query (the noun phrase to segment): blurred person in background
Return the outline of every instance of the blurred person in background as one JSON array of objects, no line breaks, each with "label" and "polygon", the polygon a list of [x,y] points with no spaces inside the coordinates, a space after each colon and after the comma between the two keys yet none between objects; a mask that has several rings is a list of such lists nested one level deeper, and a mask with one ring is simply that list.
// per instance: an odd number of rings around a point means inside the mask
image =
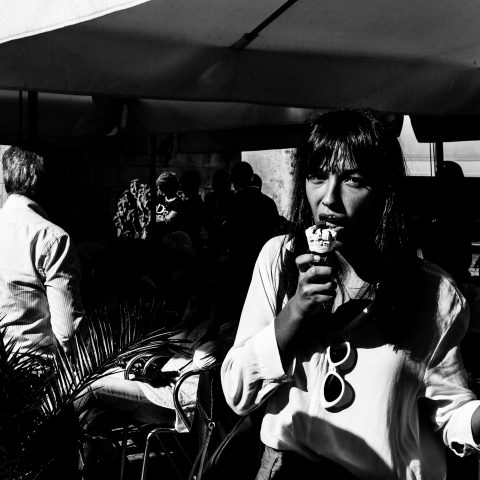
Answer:
[{"label": "blurred person in background", "polygon": [[263,182],[261,178],[258,174],[254,173],[252,177],[251,185],[261,190],[262,188]]},{"label": "blurred person in background", "polygon": [[180,192],[180,186],[176,173],[167,171],[160,174],[156,182],[157,190],[156,224],[159,238],[168,232],[176,231],[180,230],[185,232],[184,217],[184,205],[183,196]]},{"label": "blurred person in background", "polygon": [[452,276],[461,289],[462,284],[469,281],[470,277],[469,269],[472,262],[472,254],[471,239],[473,218],[470,209],[470,203],[466,195],[465,179],[462,168],[458,163],[451,161],[444,161],[439,169],[435,178],[436,193],[434,203],[432,201],[433,215],[426,227],[426,232],[422,249],[423,257],[439,266]]},{"label": "blurred person in background", "polygon": [[199,253],[202,252],[203,248],[201,233],[203,225],[205,221],[204,203],[199,192],[201,183],[201,178],[198,172],[194,170],[187,170],[180,176],[180,186],[184,196],[184,203],[183,207],[184,211],[184,225],[185,231],[190,237],[195,247]]},{"label": "blurred person in background", "polygon": [[232,185],[229,172],[223,169],[219,169],[214,172],[212,179],[212,191],[207,193],[205,197],[205,222],[208,234],[207,245],[207,250],[209,258],[213,260],[223,253],[226,248],[226,236],[225,227],[230,211],[233,199],[234,192],[232,190]]},{"label": "blurred person in background", "polygon": [[249,163],[242,161],[235,164],[230,172],[235,192],[233,196],[230,210],[226,225],[228,246],[237,276],[239,291],[245,294],[256,258],[265,242],[277,234],[279,225],[279,216],[277,206],[271,198],[261,192],[259,188],[252,185],[252,180],[254,173],[252,167]]},{"label": "blurred person in background", "polygon": [[47,355],[58,345],[68,353],[71,349],[71,341],[81,322],[84,312],[79,289],[80,270],[75,249],[70,236],[60,227],[51,222],[42,207],[46,194],[56,190],[54,185],[49,185],[48,159],[19,147],[11,147],[4,152],[2,160],[5,189],[9,195],[0,213],[0,327],[5,333],[4,341],[14,340],[16,349],[25,352],[37,352]]}]

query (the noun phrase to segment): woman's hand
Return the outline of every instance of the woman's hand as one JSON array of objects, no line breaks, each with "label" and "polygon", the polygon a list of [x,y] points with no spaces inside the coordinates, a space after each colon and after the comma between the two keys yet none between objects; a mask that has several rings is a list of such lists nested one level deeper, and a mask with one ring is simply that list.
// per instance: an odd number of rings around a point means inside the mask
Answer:
[{"label": "woman's hand", "polygon": [[320,256],[312,254],[303,254],[296,258],[296,264],[299,271],[299,275],[296,293],[290,301],[295,312],[302,318],[308,317],[320,311],[324,306],[326,302],[332,302],[335,298],[337,285],[332,278],[332,268],[328,266],[319,266]]},{"label": "woman's hand", "polygon": [[286,371],[291,360],[295,339],[309,318],[320,311],[326,303],[334,300],[336,293],[336,284],[332,278],[332,268],[328,266],[320,266],[314,264],[320,262],[320,256],[312,254],[304,254],[296,258],[296,262],[299,272],[297,288],[296,292],[275,319],[275,334],[283,366]]}]

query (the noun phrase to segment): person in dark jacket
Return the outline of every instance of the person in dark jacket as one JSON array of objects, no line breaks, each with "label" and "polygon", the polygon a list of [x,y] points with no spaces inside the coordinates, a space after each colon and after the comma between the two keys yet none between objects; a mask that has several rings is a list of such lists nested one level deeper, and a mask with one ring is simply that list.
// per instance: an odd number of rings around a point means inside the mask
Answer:
[{"label": "person in dark jacket", "polygon": [[247,287],[256,259],[264,243],[278,233],[279,216],[277,206],[273,200],[252,184],[252,179],[254,174],[251,164],[242,161],[234,165],[231,171],[231,177],[235,192],[232,201],[230,213],[227,223],[228,241],[231,256],[238,273],[239,285],[242,290]]}]

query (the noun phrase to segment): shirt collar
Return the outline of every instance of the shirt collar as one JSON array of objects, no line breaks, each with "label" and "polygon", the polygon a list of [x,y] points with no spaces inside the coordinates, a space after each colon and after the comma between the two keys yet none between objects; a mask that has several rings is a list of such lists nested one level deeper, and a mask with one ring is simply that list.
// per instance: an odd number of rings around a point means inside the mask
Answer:
[{"label": "shirt collar", "polygon": [[48,215],[40,205],[33,200],[23,195],[17,194],[10,194],[7,199],[5,203],[3,208],[11,209],[24,208],[29,208],[42,217],[47,220],[49,220]]},{"label": "shirt collar", "polygon": [[293,250],[293,239],[290,239],[286,241],[285,246],[286,250],[290,251],[291,253]]}]

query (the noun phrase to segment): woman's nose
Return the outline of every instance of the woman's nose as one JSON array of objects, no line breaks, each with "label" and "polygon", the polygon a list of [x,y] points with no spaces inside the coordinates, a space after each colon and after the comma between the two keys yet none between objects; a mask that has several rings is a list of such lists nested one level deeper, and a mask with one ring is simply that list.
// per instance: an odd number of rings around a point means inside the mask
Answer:
[{"label": "woman's nose", "polygon": [[339,202],[341,202],[340,196],[339,185],[338,179],[334,176],[330,176],[325,186],[326,187],[324,195],[321,203],[326,206],[331,210],[337,210]]}]

